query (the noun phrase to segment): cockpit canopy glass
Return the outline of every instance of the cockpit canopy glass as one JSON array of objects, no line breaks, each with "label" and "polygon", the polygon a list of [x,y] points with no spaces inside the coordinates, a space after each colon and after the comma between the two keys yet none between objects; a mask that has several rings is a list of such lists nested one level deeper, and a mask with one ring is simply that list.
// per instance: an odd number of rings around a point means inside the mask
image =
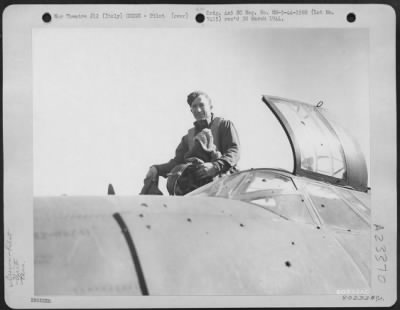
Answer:
[{"label": "cockpit canopy glass", "polygon": [[254,204],[288,220],[291,220],[308,224],[312,224],[313,220],[302,196],[297,190],[295,185],[290,177],[270,171],[260,170],[247,171],[235,175],[227,176],[192,192],[187,196],[209,196],[234,199]]},{"label": "cockpit canopy glass", "polygon": [[[254,169],[223,177],[186,195],[189,196],[203,196],[233,199],[253,204],[269,211],[285,219],[301,223],[318,225],[322,224],[335,229],[350,231],[369,230],[370,208],[355,195],[356,191],[303,178],[293,177],[277,171],[265,169]],[[365,193],[357,193],[365,195]]]},{"label": "cockpit canopy glass", "polygon": [[277,99],[273,99],[273,102],[279,104],[279,108],[281,112],[290,124],[293,130],[296,134],[296,140],[300,153],[300,161],[301,169],[337,178],[343,179],[346,171],[345,159],[341,145],[337,137],[326,125],[321,117],[320,113],[312,106],[296,102],[288,102],[284,100]]},{"label": "cockpit canopy glass", "polygon": [[294,163],[294,167],[293,174],[300,176],[304,176],[314,180],[326,182],[334,185],[347,186],[359,191],[368,192],[368,173],[365,160],[357,141],[344,132],[341,127],[326,118],[326,115],[331,115],[318,104],[316,106],[301,102],[272,96],[264,95],[263,100],[278,119],[286,133],[292,148]]}]

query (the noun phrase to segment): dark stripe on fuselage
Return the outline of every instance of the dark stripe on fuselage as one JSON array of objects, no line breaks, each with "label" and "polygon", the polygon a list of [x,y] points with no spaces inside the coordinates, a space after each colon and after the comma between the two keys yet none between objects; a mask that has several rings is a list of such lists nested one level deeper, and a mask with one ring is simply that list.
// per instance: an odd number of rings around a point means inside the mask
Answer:
[{"label": "dark stripe on fuselage", "polygon": [[140,288],[142,293],[142,295],[149,295],[149,294],[144,275],[140,262],[139,257],[132,238],[127,226],[126,225],[123,219],[119,213],[114,213],[113,216],[118,223],[120,227],[128,245],[133,261],[136,271]]}]

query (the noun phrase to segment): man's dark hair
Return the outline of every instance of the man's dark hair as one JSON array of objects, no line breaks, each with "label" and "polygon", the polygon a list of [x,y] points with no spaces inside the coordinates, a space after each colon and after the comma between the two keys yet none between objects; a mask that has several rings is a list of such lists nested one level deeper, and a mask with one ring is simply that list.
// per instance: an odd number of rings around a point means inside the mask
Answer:
[{"label": "man's dark hair", "polygon": [[208,94],[202,91],[194,91],[190,93],[187,98],[187,102],[189,105],[190,106],[197,97],[202,96],[206,97],[209,101],[211,105],[211,99],[208,95]]}]

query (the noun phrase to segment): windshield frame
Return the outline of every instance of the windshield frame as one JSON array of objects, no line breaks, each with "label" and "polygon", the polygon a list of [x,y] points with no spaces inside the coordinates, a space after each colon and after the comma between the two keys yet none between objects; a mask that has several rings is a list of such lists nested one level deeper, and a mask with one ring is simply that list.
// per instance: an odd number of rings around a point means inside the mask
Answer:
[{"label": "windshield frame", "polygon": [[[302,191],[307,200],[308,204],[313,210],[314,214],[316,214],[320,223],[321,223],[321,227],[326,227],[330,229],[357,233],[362,231],[369,230],[371,225],[370,218],[362,213],[348,201],[342,192],[344,190],[349,192],[356,199],[367,209],[370,209],[365,204],[354,195],[355,189],[344,188],[309,179],[310,178],[297,177],[297,181],[300,187],[300,191]],[[312,199],[312,195],[310,190],[309,190],[311,186],[323,188],[323,190],[327,190],[330,191],[338,197],[343,205],[352,213],[357,217],[367,226],[365,228],[359,229],[352,227],[351,228],[342,226],[337,226],[327,222],[325,217],[321,213],[316,205],[316,200]],[[365,195],[369,195],[366,193],[359,193]]]},{"label": "windshield frame", "polygon": [[[227,178],[238,177],[238,184],[235,185],[229,197],[216,195],[207,195],[203,196],[200,192],[201,197],[219,198],[237,200],[253,205],[275,214],[283,218],[286,217],[268,208],[256,203],[249,201],[249,198],[254,198],[258,196],[279,196],[283,194],[298,195],[304,202],[309,215],[311,216],[312,223],[302,223],[306,225],[310,225],[321,226],[322,222],[307,195],[301,190],[296,182],[296,176],[285,170],[268,168],[255,168],[257,169],[252,169],[240,171],[233,174],[224,176],[223,178]],[[260,172],[269,174],[277,177],[284,178],[291,182],[292,189],[265,189],[245,193],[245,189],[249,186],[245,182],[250,178],[254,178],[255,174],[260,173]],[[214,182],[222,182],[218,179],[202,187],[204,189],[206,189],[213,185]],[[187,194],[186,196],[196,197],[198,189]],[[287,219],[287,220],[297,222],[292,219]],[[219,187],[223,187],[222,183]]]}]

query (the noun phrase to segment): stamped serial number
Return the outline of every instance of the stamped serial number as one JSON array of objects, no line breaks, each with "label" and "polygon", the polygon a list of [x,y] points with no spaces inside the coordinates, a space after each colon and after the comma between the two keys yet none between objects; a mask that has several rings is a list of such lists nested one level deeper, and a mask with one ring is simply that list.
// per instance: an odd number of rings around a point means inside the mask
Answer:
[{"label": "stamped serial number", "polygon": [[377,278],[380,283],[384,284],[387,282],[388,264],[388,260],[389,258],[387,254],[387,248],[385,244],[384,231],[384,227],[374,223],[375,229],[374,239],[375,243],[375,252],[374,256],[375,260],[377,274]]},{"label": "stamped serial number", "polygon": [[373,301],[375,300],[377,302],[384,301],[384,299],[382,296],[374,295],[343,295],[342,298],[342,300],[356,300],[354,301],[361,300],[369,300]]},{"label": "stamped serial number", "polygon": [[51,303],[51,299],[47,298],[41,298],[31,297],[31,302],[47,303]]}]

